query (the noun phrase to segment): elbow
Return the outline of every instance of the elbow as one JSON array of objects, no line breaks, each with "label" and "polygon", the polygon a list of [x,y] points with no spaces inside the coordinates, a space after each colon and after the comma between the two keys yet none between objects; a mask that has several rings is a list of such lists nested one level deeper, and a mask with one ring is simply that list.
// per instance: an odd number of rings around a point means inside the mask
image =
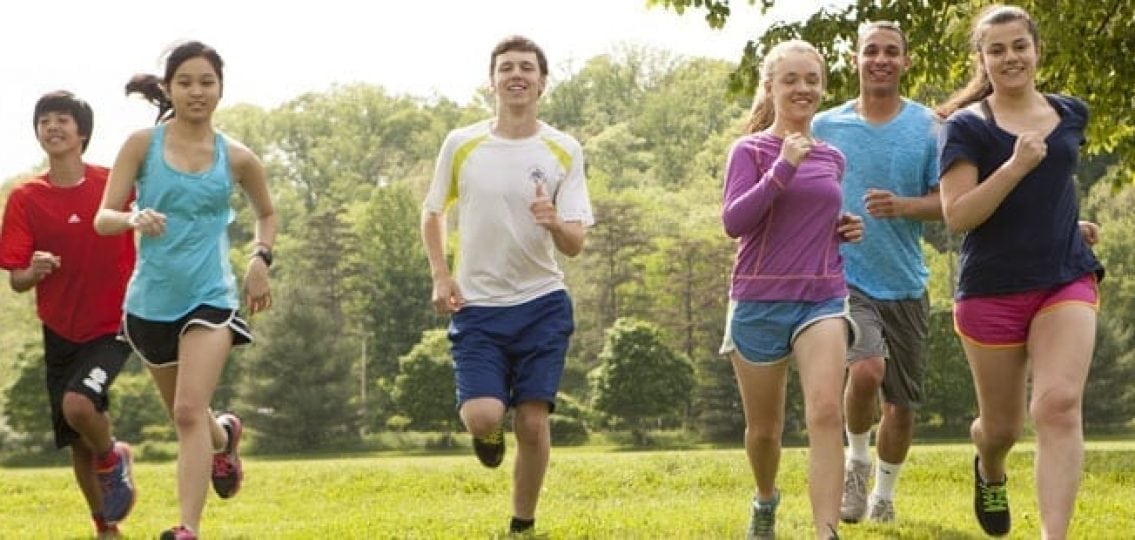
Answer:
[{"label": "elbow", "polygon": [[113,234],[112,228],[106,215],[101,209],[96,215],[93,224],[95,232],[100,235],[105,236]]},{"label": "elbow", "polygon": [[944,223],[949,234],[954,235],[961,234],[967,232],[970,227],[965,224],[957,217],[947,212],[942,212],[942,218]]}]

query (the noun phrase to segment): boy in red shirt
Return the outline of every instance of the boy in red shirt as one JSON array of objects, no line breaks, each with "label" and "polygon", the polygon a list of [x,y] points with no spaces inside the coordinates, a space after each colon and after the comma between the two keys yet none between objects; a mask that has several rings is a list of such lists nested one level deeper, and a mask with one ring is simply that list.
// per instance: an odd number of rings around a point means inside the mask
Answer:
[{"label": "boy in red shirt", "polygon": [[92,226],[109,172],[106,168],[83,163],[82,154],[90,141],[94,115],[88,103],[63,90],[44,94],[36,104],[32,121],[36,136],[49,159],[49,170],[14,187],[7,201],[0,230],[0,267],[9,271],[11,289],[21,293],[35,287],[38,315],[43,324],[46,379],[57,448],[70,446],[75,479],[90,508],[100,538],[117,536],[117,523],[127,516],[135,500],[130,446],[114,440],[106,412],[109,407],[108,390],[130,353],[130,346],[116,339],[121,320],[123,295],[134,265],[135,249],[132,235],[99,236]]}]

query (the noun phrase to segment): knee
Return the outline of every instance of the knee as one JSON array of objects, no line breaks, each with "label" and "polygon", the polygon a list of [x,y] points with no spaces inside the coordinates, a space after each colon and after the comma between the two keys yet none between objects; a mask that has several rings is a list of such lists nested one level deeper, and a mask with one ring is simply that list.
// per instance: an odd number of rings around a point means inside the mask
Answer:
[{"label": "knee", "polygon": [[806,404],[806,422],[809,432],[829,430],[841,430],[843,425],[842,413],[839,400],[825,397],[813,403]]},{"label": "knee", "polygon": [[513,427],[515,435],[520,442],[540,440],[544,434],[550,431],[548,420],[549,414],[546,407],[528,407],[522,406],[517,409]]},{"label": "knee", "polygon": [[99,414],[93,402],[85,395],[75,392],[66,392],[63,397],[62,402],[62,412],[69,424],[74,425],[77,423],[85,423],[89,421]]},{"label": "knee", "polygon": [[848,376],[848,384],[852,392],[859,394],[873,394],[877,392],[882,383],[885,370],[885,362],[881,359],[863,359],[850,364]]},{"label": "knee", "polygon": [[175,403],[173,407],[172,418],[176,428],[179,431],[186,431],[191,430],[202,424],[206,417],[205,409],[202,407],[184,403]]},{"label": "knee", "polygon": [[461,408],[460,415],[462,420],[467,430],[475,437],[484,437],[497,430],[503,418],[503,410],[499,411],[490,407],[467,407]]},{"label": "knee", "polygon": [[985,445],[997,448],[1007,448],[1013,446],[1020,437],[1022,432],[1023,426],[1019,425],[999,424],[990,423],[984,418],[980,418],[980,429],[977,420],[971,428],[971,434],[976,442],[979,438],[973,435],[980,430],[980,439]]},{"label": "knee", "polygon": [[1035,394],[1029,409],[1038,431],[1051,430],[1073,430],[1080,429],[1081,421],[1081,397],[1079,393],[1071,390],[1059,389],[1053,389]]}]

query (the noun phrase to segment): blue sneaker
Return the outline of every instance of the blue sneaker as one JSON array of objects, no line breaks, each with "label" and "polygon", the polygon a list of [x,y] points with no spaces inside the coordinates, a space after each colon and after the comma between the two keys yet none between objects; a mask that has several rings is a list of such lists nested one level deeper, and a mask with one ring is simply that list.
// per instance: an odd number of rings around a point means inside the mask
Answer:
[{"label": "blue sneaker", "polygon": [[118,457],[116,464],[108,469],[96,470],[101,496],[101,504],[100,513],[107,524],[113,525],[125,519],[131,510],[136,498],[136,492],[132,475],[132,454],[130,446],[124,442],[116,441],[112,450]]}]

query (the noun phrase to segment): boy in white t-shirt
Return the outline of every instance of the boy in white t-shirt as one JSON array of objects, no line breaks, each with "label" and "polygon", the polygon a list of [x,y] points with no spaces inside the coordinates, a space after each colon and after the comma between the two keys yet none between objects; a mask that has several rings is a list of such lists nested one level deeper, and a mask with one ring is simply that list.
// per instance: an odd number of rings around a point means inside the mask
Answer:
[{"label": "boy in white t-shirt", "polygon": [[[573,323],[572,308],[554,252],[575,256],[582,250],[586,227],[594,223],[585,181],[581,146],[575,139],[537,120],[538,101],[544,90],[548,71],[545,53],[530,40],[516,35],[500,42],[491,52],[490,77],[497,104],[497,117],[451,131],[443,144],[422,215],[422,235],[433,279],[432,303],[438,312],[452,315],[449,333],[454,361],[459,413],[471,435],[478,459],[487,467],[499,467],[505,453],[502,422],[508,407],[515,407],[513,427],[518,446],[514,475],[512,533],[532,530],[540,490],[550,454],[549,416],[554,406]],[[454,277],[446,259],[446,210],[457,203],[459,238]]]}]

